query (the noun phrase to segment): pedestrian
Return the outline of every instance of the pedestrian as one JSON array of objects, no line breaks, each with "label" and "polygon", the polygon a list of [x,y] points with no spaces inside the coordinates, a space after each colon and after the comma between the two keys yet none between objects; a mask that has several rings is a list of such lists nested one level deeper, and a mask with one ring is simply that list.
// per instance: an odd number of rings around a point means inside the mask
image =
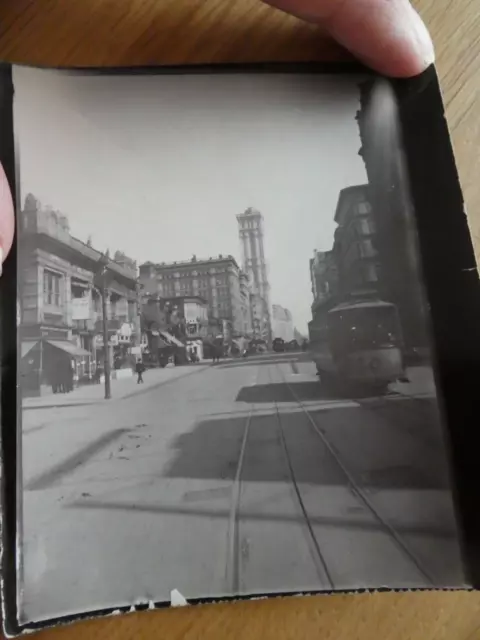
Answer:
[{"label": "pedestrian", "polygon": [[95,370],[94,377],[95,384],[100,384],[101,382],[101,378],[103,374],[103,368],[101,363],[97,363],[96,366]]},{"label": "pedestrian", "polygon": [[74,388],[75,363],[75,361],[69,359],[67,364],[66,371],[66,387],[67,393],[72,392]]},{"label": "pedestrian", "polygon": [[142,360],[138,359],[136,366],[137,380],[137,384],[143,384],[144,382],[143,377],[143,373],[145,370],[145,366]]}]

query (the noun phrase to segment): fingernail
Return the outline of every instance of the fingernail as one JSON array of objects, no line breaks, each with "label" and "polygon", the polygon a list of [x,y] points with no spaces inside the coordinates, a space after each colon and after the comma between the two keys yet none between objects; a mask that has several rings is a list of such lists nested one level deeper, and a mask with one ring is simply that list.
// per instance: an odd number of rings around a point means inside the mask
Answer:
[{"label": "fingernail", "polygon": [[412,31],[411,32],[414,39],[414,44],[419,57],[421,60],[423,68],[420,70],[423,71],[435,62],[435,53],[432,40],[427,28],[421,17],[415,9],[410,4],[410,11]]}]

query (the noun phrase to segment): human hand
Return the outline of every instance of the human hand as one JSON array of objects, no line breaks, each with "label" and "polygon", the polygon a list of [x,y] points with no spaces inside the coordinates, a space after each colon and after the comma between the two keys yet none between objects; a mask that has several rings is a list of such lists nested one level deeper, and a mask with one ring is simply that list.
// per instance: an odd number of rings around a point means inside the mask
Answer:
[{"label": "human hand", "polygon": [[[425,25],[408,0],[263,0],[274,6],[308,21],[324,25],[330,35],[365,63],[380,72],[390,76],[407,77],[422,73],[434,60],[433,46]],[[4,172],[0,166],[0,272],[2,263],[11,248],[14,230],[14,220],[12,199]]]},{"label": "human hand", "polygon": [[4,172],[0,164],[0,275],[1,273],[1,267],[4,260],[10,250],[12,244],[14,231],[14,221],[13,204],[9,187],[9,186]]},{"label": "human hand", "polygon": [[307,21],[323,25],[332,37],[367,65],[386,75],[396,77],[410,77],[421,73],[434,62],[434,52],[431,39],[423,22],[408,0],[264,0],[264,2]]}]

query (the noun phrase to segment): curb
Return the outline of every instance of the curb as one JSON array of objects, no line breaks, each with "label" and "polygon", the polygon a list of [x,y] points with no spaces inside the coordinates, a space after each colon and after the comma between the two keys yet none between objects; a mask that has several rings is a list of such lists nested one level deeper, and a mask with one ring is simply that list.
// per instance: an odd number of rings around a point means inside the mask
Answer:
[{"label": "curb", "polygon": [[[169,384],[192,375],[202,373],[209,365],[205,365],[194,370],[178,376],[165,380],[161,381],[143,389],[133,391],[123,396],[117,398],[113,397],[112,400],[117,401],[121,401],[145,394],[164,385]],[[102,404],[107,401],[103,398],[99,398],[101,399],[89,401],[81,401],[62,404],[55,403],[38,405],[22,406],[22,411],[58,408],[65,408],[97,405]]]},{"label": "curb", "polygon": [[123,397],[119,398],[120,401],[128,399],[145,394],[154,389],[156,389],[162,386],[173,383],[177,380],[186,378],[193,375],[198,374],[205,370],[209,366],[207,365],[202,366],[196,370],[190,371],[182,375],[180,375],[170,379],[161,381],[146,388],[131,392]]},{"label": "curb", "polygon": [[51,404],[28,406],[22,406],[22,411],[37,410],[43,409],[62,408],[72,407],[89,406],[99,404],[101,401],[96,401],[74,402],[66,404]]}]

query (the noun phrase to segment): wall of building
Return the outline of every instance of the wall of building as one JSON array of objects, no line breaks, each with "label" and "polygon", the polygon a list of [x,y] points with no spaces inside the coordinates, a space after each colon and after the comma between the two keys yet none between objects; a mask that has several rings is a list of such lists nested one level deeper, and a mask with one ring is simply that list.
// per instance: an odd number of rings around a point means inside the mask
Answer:
[{"label": "wall of building", "polygon": [[251,304],[251,289],[248,275],[243,270],[240,274],[239,282],[240,288],[240,301],[241,309],[242,327],[241,331],[242,335],[249,337],[253,335],[253,322]]},{"label": "wall of building", "polygon": [[345,188],[340,192],[334,219],[337,224],[332,250],[324,252],[316,251],[310,262],[310,270],[314,300],[312,306],[312,312],[316,313],[318,309],[326,305],[333,298],[342,298],[379,295],[381,271],[379,257],[375,242],[376,227],[369,195],[369,185],[359,185]]},{"label": "wall of building", "polygon": [[310,260],[310,272],[312,287],[313,301],[317,302],[337,293],[338,287],[338,268],[333,250],[325,252],[315,251],[313,259]]},{"label": "wall of building", "polygon": [[253,316],[254,332],[265,333],[264,325],[266,320],[267,341],[271,340],[271,318],[270,295],[270,286],[268,278],[268,269],[266,261],[264,245],[264,220],[262,214],[254,208],[249,208],[244,213],[237,215],[238,229],[242,255],[242,269],[248,275],[255,301],[252,314]]},{"label": "wall of building", "polygon": [[140,266],[140,281],[146,294],[157,295],[164,298],[171,298],[189,296],[199,296],[205,299],[211,316],[220,319],[227,319],[232,323],[234,330],[240,332],[242,328],[242,299],[239,280],[240,270],[233,256],[220,256],[199,261],[195,256],[189,261],[164,264],[157,264],[147,263]]},{"label": "wall of building", "polygon": [[[54,339],[67,341],[90,352],[93,363],[96,358],[97,337],[102,337],[102,311],[100,295],[94,288],[102,254],[86,244],[71,236],[67,217],[42,205],[32,196],[28,196],[20,216],[19,250],[19,284],[21,313],[20,334],[22,340]],[[112,334],[126,323],[132,324],[131,329],[139,339],[141,333],[135,330],[135,322],[138,317],[136,270],[135,263],[122,254],[126,266],[107,261],[107,320],[116,324]]]},{"label": "wall of building", "polygon": [[280,338],[287,342],[294,340],[294,327],[292,315],[289,310],[278,305],[272,305],[272,335],[273,339]]},{"label": "wall of building", "polygon": [[374,243],[375,229],[372,207],[369,198],[369,189],[366,184],[345,189],[340,194],[335,219],[338,225],[335,235],[333,252],[337,266],[339,290],[343,295],[374,295],[378,293],[380,274],[378,252]]},{"label": "wall of building", "polygon": [[428,345],[427,330],[427,308],[423,290],[416,227],[401,139],[400,125],[395,97],[390,86],[382,82],[366,82],[361,89],[361,108],[357,116],[362,144],[361,155],[364,160],[369,181],[371,198],[376,228],[376,242],[381,268],[380,288],[382,297],[395,303],[399,309],[406,343],[411,346],[424,346]]}]

